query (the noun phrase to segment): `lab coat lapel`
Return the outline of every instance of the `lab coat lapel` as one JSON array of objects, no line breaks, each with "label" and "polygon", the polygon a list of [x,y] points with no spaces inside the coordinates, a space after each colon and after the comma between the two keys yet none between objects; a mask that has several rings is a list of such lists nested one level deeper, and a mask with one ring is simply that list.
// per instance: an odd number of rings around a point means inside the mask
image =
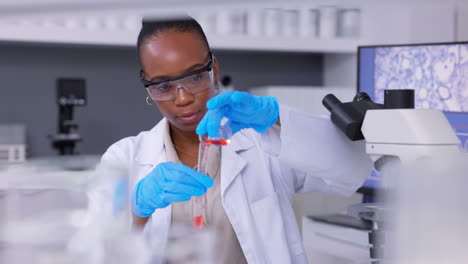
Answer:
[{"label": "lab coat lapel", "polygon": [[137,146],[137,152],[135,157],[135,161],[141,165],[150,165],[153,167],[162,162],[168,161],[164,149],[164,132],[167,125],[167,121],[164,117],[154,128],[148,131],[142,133],[146,133],[139,142],[136,142]]},{"label": "lab coat lapel", "polygon": [[232,138],[232,143],[227,146],[222,148],[221,179],[221,194],[223,198],[226,191],[232,183],[241,172],[247,164],[246,160],[240,154],[255,145],[253,141],[246,137],[240,132]]}]

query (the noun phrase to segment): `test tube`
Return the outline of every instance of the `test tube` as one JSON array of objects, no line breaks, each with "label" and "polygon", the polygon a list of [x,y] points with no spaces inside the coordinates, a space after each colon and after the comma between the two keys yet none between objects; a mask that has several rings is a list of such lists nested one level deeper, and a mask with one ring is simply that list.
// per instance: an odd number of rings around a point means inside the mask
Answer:
[{"label": "test tube", "polygon": [[[205,135],[199,137],[200,142],[199,147],[197,170],[202,173],[210,177],[214,177],[214,175],[209,175],[208,170],[208,164],[210,148],[214,146],[225,146],[229,144],[232,133],[230,128],[227,126],[221,126],[216,137],[208,137]],[[206,194],[200,196],[194,196],[192,208],[193,208],[193,226],[197,229],[202,229],[204,225],[206,217]]]},{"label": "test tube", "polygon": [[[206,202],[206,196],[205,194],[201,196],[195,196],[191,199],[193,199],[193,224],[196,229],[202,229],[204,225],[205,212]],[[201,173],[210,176],[207,172],[207,161],[208,149],[204,146],[203,142],[206,137],[201,135],[199,138],[200,139],[198,159],[197,170]]]}]

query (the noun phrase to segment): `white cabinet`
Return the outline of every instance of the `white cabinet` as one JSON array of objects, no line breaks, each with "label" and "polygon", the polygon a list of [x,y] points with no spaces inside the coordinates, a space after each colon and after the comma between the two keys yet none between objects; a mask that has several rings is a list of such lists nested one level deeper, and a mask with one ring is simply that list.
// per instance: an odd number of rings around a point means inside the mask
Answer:
[{"label": "white cabinet", "polygon": [[331,264],[367,264],[371,263],[370,254],[370,246],[368,242],[368,231],[360,230],[352,228],[319,222],[312,220],[307,217],[302,217],[302,230],[304,246],[306,252],[310,263]]}]

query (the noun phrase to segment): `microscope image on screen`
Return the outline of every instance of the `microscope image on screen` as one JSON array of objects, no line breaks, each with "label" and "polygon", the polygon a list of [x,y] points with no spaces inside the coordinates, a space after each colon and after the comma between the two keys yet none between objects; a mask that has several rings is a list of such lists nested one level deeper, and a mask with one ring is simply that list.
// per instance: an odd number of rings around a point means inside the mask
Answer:
[{"label": "microscope image on screen", "polygon": [[78,154],[75,150],[76,144],[82,140],[82,138],[78,132],[79,125],[74,119],[74,107],[79,106],[86,106],[86,94],[85,79],[70,79],[60,78],[62,79],[57,79],[56,86],[57,103],[59,108],[57,133],[49,136],[52,142],[52,147],[57,150],[60,155],[73,155]]}]

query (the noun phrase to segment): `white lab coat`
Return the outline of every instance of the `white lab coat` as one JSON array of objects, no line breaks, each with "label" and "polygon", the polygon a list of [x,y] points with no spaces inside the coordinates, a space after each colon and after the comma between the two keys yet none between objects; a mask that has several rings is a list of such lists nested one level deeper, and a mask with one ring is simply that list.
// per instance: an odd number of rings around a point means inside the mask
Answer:
[{"label": "white lab coat", "polygon": [[[281,127],[274,125],[265,134],[260,134],[251,129],[245,129],[234,135],[230,144],[222,148],[221,189],[222,204],[237,236],[247,261],[251,263],[308,263],[292,207],[292,197],[294,193],[314,191],[331,192],[348,195],[355,191],[362,183],[370,171],[371,161],[365,154],[364,142],[350,142],[330,121],[328,117],[319,117],[281,105],[280,110]],[[129,169],[130,190],[159,163],[167,161],[163,145],[164,124],[168,121],[164,119],[151,130],[143,132],[136,136],[123,139],[112,145],[103,156],[102,161],[122,164]],[[144,231],[146,236],[152,240],[152,245],[164,247],[171,221],[171,204],[165,208],[156,210],[146,224]]]}]

